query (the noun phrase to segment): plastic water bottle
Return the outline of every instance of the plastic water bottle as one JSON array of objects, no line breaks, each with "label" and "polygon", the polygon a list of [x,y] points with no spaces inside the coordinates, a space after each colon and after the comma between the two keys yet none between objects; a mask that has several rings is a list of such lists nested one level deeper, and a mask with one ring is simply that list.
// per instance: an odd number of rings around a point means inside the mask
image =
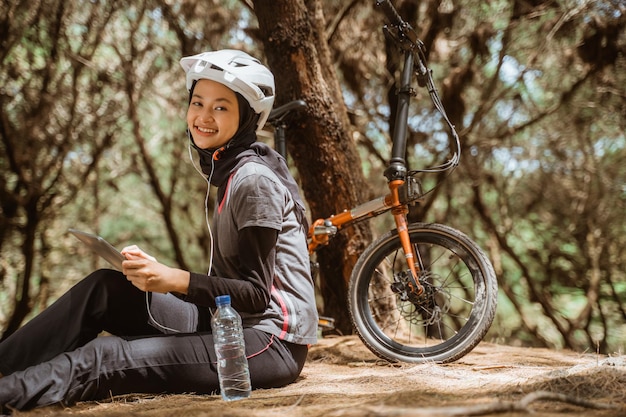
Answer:
[{"label": "plastic water bottle", "polygon": [[230,401],[248,398],[251,393],[251,386],[247,358],[246,358],[241,317],[231,306],[231,302],[229,294],[216,297],[217,309],[210,320],[214,339],[215,351],[217,358],[217,366],[221,395],[224,401]]}]

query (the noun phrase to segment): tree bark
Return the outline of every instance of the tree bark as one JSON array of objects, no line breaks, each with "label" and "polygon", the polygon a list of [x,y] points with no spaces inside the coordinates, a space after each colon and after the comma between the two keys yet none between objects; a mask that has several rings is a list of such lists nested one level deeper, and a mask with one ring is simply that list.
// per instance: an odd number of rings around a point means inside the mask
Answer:
[{"label": "tree bark", "polygon": [[[278,105],[297,99],[304,99],[309,106],[287,129],[287,149],[298,171],[304,195],[310,207],[312,219],[324,218],[351,208],[366,200],[365,192],[368,188],[362,172],[361,163],[352,135],[346,107],[325,36],[325,23],[320,0],[255,0],[254,3],[262,40],[269,66],[275,74]],[[352,332],[347,306],[347,286],[352,269],[362,251],[371,240],[371,232],[367,224],[361,223],[340,232],[327,247],[320,249],[317,254],[320,274],[320,290],[324,305],[322,313],[335,318],[336,329],[344,334]]]}]

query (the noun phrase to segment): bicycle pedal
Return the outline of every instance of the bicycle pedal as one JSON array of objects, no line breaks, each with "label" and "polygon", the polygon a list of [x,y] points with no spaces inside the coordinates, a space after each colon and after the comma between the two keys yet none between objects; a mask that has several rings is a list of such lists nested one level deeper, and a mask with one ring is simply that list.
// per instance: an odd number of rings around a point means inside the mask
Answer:
[{"label": "bicycle pedal", "polygon": [[319,316],[318,322],[318,326],[328,330],[331,330],[335,328],[335,322],[334,318],[323,316]]}]

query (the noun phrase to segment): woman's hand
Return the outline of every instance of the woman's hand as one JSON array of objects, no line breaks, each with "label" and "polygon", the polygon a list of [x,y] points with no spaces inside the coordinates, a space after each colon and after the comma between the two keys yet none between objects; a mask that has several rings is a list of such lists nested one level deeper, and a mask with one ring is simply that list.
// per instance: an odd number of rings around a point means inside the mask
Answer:
[{"label": "woman's hand", "polygon": [[157,262],[156,258],[146,253],[136,245],[126,247],[120,252],[129,259],[129,255],[136,258],[141,258]]},{"label": "woman's hand", "polygon": [[140,290],[160,293],[175,292],[186,294],[188,289],[190,273],[189,272],[174,268],[171,268],[156,261],[156,258],[147,254],[137,246],[133,245],[125,248],[120,252],[125,256],[127,260],[123,261],[123,272],[127,279]]}]

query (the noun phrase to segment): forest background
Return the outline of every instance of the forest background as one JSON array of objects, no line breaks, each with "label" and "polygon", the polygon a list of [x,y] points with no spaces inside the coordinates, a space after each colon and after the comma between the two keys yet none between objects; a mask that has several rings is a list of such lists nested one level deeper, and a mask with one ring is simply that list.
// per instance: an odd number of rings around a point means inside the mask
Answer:
[{"label": "forest background", "polygon": [[[210,237],[205,224],[204,199],[206,184],[190,162],[184,119],[187,95],[178,61],[182,56],[223,48],[243,49],[264,60],[277,75],[277,105],[303,97],[310,105],[291,120],[287,131],[289,160],[309,207],[309,219],[324,217],[383,193],[387,185],[382,173],[390,153],[389,131],[399,53],[388,46],[381,30],[384,21],[373,0],[207,0],[162,1],[13,0],[0,5],[0,328],[5,338],[93,269],[105,265],[67,233],[69,226],[98,233],[119,247],[137,244],[166,264],[196,271],[207,269]],[[597,351],[604,353],[623,352],[626,344],[626,6],[621,0],[406,0],[393,2],[424,41],[436,83],[462,141],[461,164],[420,209],[421,220],[444,223],[464,231],[484,248],[495,266],[500,288],[498,313],[486,341],[516,345]],[[391,225],[375,218],[344,233],[318,254],[320,269],[318,292],[320,313],[337,319],[337,333],[351,333],[344,293],[350,270],[362,248]],[[412,111],[408,161],[413,169],[439,163],[446,153],[447,133],[424,91],[418,91]],[[273,143],[270,131],[262,139]]]}]

